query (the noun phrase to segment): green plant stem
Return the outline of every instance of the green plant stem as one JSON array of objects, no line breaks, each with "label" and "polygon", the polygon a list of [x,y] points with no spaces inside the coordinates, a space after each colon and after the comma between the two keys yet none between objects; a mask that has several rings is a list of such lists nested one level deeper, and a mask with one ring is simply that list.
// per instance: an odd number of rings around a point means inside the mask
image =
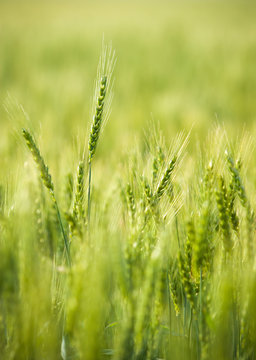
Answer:
[{"label": "green plant stem", "polygon": [[169,320],[169,333],[170,331],[169,335],[170,347],[171,349],[171,340],[172,336],[171,329],[172,318],[171,309],[171,304],[170,291],[169,280],[168,271],[167,274],[167,283],[168,299],[168,304]]},{"label": "green plant stem", "polygon": [[69,267],[71,266],[70,251],[69,247],[69,243],[64,229],[63,224],[60,213],[58,205],[56,200],[54,196],[53,197],[55,206],[59,223],[61,231],[64,241],[66,256]]},{"label": "green plant stem", "polygon": [[202,267],[200,267],[200,326],[202,323]]},{"label": "green plant stem", "polygon": [[186,316],[187,300],[185,293],[184,296],[184,306],[183,321],[183,336],[185,336],[186,330]]},{"label": "green plant stem", "polygon": [[188,331],[188,339],[189,349],[191,345],[191,328],[193,317],[193,311],[194,310],[190,309],[190,317]]},{"label": "green plant stem", "polygon": [[199,329],[198,320],[197,318],[195,324],[196,330],[196,334],[197,350],[197,360],[201,359],[200,358],[200,344],[199,333]]},{"label": "green plant stem", "polygon": [[176,230],[177,238],[179,249],[180,251],[180,240],[179,233],[178,224],[177,213],[175,216],[175,224]]},{"label": "green plant stem", "polygon": [[90,212],[91,200],[90,202],[91,194],[91,161],[89,161],[89,174],[88,189],[88,231],[89,233],[90,225]]}]

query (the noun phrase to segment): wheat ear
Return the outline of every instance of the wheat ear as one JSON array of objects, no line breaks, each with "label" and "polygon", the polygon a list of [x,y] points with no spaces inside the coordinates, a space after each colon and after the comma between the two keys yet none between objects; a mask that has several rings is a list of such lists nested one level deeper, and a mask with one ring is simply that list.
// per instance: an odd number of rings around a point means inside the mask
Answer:
[{"label": "wheat ear", "polygon": [[50,194],[55,206],[60,227],[64,241],[64,242],[66,253],[67,262],[69,266],[71,265],[70,254],[69,244],[63,225],[58,205],[56,199],[54,189],[54,184],[53,184],[51,176],[49,172],[48,167],[45,163],[40,151],[35,142],[32,135],[26,129],[22,129],[22,133],[28,147],[31,153],[39,171],[44,184],[49,191]]},{"label": "wheat ear", "polygon": [[110,111],[109,111],[112,99],[112,94],[111,81],[116,59],[115,57],[115,53],[112,49],[111,45],[107,46],[103,45],[102,54],[100,60],[94,98],[95,103],[93,119],[88,143],[88,164],[89,168],[88,181],[88,230],[90,225],[91,190],[92,168],[92,160],[95,153],[99,138],[100,134],[102,128],[106,122],[109,116]]}]

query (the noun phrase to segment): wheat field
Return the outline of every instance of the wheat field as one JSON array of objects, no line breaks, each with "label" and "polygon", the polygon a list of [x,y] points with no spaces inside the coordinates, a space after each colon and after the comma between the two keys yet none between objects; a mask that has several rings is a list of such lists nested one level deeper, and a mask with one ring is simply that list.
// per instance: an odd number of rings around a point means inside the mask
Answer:
[{"label": "wheat field", "polygon": [[62,1],[2,0],[0,4],[0,329],[0,360],[86,359],[143,360],[201,360],[256,359],[256,181],[255,158],[256,112],[256,4],[252,1],[121,1]]}]

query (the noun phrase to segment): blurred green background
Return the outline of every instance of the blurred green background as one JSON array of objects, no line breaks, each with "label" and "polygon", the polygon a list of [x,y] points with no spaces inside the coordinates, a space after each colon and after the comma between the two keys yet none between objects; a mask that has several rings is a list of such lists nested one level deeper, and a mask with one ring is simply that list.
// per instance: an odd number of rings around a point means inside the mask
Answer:
[{"label": "blurred green background", "polygon": [[255,130],[256,110],[256,6],[255,1],[125,1],[0,1],[0,124],[1,142],[0,146],[2,167],[10,166],[10,158],[17,153],[17,139],[9,135],[15,126],[2,106],[8,95],[23,105],[40,137],[40,144],[45,154],[51,152],[51,159],[58,161],[60,154],[66,153],[65,161],[72,161],[68,154],[72,154],[78,133],[81,138],[86,135],[90,119],[93,91],[103,34],[107,43],[111,40],[117,54],[117,63],[115,71],[114,100],[112,106],[112,112],[98,151],[102,159],[117,159],[122,151],[133,146],[135,138],[140,138],[152,119],[158,123],[168,139],[181,130],[190,130],[193,125],[190,147],[192,151],[197,138],[204,138],[215,121],[224,122],[229,133],[238,134],[244,126],[251,131]]}]

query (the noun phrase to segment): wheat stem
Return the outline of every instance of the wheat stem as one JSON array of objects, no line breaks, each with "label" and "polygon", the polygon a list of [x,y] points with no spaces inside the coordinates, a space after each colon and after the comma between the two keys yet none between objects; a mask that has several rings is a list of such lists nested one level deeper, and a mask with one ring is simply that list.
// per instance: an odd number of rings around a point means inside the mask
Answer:
[{"label": "wheat stem", "polygon": [[91,176],[92,178],[91,169],[91,162],[89,162],[89,175],[88,192],[88,230],[89,232],[90,224],[90,218],[91,202]]}]

